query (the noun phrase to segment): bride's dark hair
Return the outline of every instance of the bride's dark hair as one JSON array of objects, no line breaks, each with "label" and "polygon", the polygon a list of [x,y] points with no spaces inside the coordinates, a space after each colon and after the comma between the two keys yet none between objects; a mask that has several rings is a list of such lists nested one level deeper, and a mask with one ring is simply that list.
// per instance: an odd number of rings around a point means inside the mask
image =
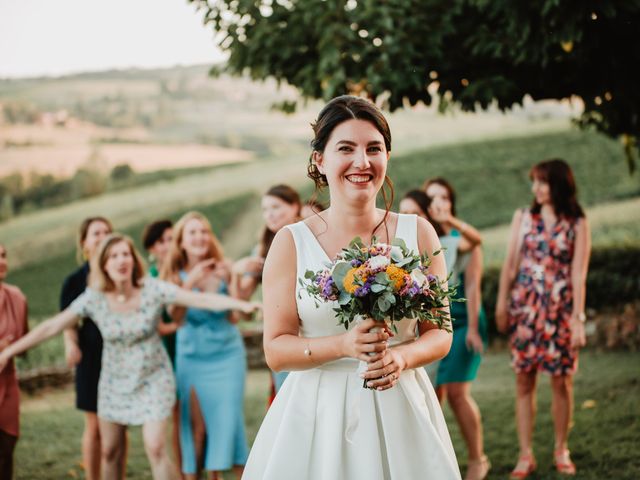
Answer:
[{"label": "bride's dark hair", "polygon": [[[313,159],[313,151],[321,153],[325,150],[327,142],[335,128],[343,122],[354,119],[367,121],[373,125],[383,137],[387,152],[391,152],[391,132],[386,119],[378,107],[371,102],[363,98],[347,95],[335,98],[325,105],[312,125],[315,136],[311,143],[312,151],[307,169],[307,176],[315,182],[316,193],[328,185],[326,176],[320,172]],[[385,175],[385,184],[381,189],[385,207],[385,214],[381,222],[374,228],[374,232],[385,223],[394,199],[394,191],[391,179]],[[389,189],[389,194],[385,189],[386,185]]]}]

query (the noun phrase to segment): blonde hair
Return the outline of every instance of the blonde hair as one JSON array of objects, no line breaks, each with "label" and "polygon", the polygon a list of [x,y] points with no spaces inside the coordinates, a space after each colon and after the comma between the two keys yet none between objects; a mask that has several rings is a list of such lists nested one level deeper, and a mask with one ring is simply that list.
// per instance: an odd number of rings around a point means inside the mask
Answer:
[{"label": "blonde hair", "polygon": [[106,237],[101,243],[98,249],[91,258],[89,285],[96,290],[104,292],[112,291],[116,288],[113,281],[109,276],[105,269],[112,247],[119,243],[124,242],[128,245],[134,262],[134,267],[132,273],[132,285],[137,288],[141,286],[145,273],[145,269],[143,261],[140,255],[137,251],[131,238],[123,234],[115,233]]},{"label": "blonde hair", "polygon": [[210,234],[210,241],[206,259],[213,258],[217,260],[223,260],[224,256],[221,244],[215,235],[207,218],[201,213],[195,211],[191,211],[184,214],[173,227],[173,236],[167,257],[163,264],[160,277],[164,280],[170,281],[177,284],[181,284],[179,276],[179,272],[184,269],[187,264],[187,256],[181,245],[182,243],[185,227],[188,222],[195,219],[203,223]]}]

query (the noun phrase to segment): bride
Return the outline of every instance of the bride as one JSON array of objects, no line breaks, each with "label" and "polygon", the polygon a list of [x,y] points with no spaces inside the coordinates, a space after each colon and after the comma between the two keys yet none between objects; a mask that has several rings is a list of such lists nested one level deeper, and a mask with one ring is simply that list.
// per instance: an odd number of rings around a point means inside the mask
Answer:
[{"label": "bride", "polygon": [[[251,451],[243,479],[426,479],[460,479],[460,474],[446,425],[432,386],[421,366],[445,357],[451,345],[451,334],[430,324],[405,319],[399,322],[398,333],[389,339],[387,333],[368,333],[375,323],[369,319],[345,331],[338,323],[330,303],[318,305],[299,288],[298,281],[307,270],[319,270],[357,235],[368,243],[374,234],[379,241],[390,243],[394,238],[402,238],[411,250],[430,253],[440,248],[436,233],[427,221],[412,215],[398,215],[385,210],[376,208],[376,198],[385,183],[391,144],[391,135],[386,119],[372,103],[358,97],[342,96],[330,101],[320,113],[313,127],[315,135],[308,171],[318,188],[328,186],[332,205],[327,210],[279,231],[274,240],[264,268],[264,348],[268,364],[275,371],[291,371],[264,420]],[[447,278],[443,255],[433,257],[431,272],[442,279]],[[368,363],[368,370],[362,375],[356,372],[360,359]],[[364,377],[370,389],[362,388]]]}]

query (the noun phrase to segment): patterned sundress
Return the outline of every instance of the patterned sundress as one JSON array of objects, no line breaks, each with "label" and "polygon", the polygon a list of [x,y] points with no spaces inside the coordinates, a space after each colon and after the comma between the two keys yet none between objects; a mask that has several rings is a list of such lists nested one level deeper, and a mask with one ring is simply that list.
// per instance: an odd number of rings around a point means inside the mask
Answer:
[{"label": "patterned sundress", "polygon": [[97,415],[102,419],[121,425],[141,425],[147,422],[163,420],[170,415],[176,400],[176,387],[171,363],[158,333],[157,328],[164,306],[174,302],[178,289],[176,285],[146,276],[140,294],[140,306],[131,312],[115,312],[110,309],[105,293],[89,287],[69,307],[78,317],[91,317],[100,330],[104,343],[102,355],[102,367],[98,387]]},{"label": "patterned sundress", "polygon": [[555,376],[575,374],[578,364],[577,350],[571,348],[571,336],[570,323],[573,300],[571,280],[571,267],[575,246],[577,219],[559,217],[555,225],[547,230],[540,214],[523,211],[523,223],[528,215],[530,219],[529,226],[524,233],[520,254],[521,258],[518,273],[510,294],[508,313],[509,319],[511,350],[511,363],[516,373],[526,373],[536,371],[543,371]]}]

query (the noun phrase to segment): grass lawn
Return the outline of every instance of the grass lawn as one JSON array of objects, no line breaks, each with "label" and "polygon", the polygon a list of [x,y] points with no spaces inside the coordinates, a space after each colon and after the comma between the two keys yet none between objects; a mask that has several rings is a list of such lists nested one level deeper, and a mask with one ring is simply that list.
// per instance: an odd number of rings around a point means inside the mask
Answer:
[{"label": "grass lawn", "polygon": [[[640,353],[600,353],[590,350],[583,353],[575,388],[576,396],[575,423],[570,442],[574,460],[578,466],[580,479],[640,479],[640,458],[637,453],[640,446],[640,384],[637,366],[640,362]],[[22,432],[16,455],[16,479],[84,478],[79,464],[82,415],[73,408],[73,392],[69,388],[40,394],[30,398],[23,397]],[[474,383],[474,395],[483,413],[486,451],[493,464],[491,478],[505,478],[516,460],[518,450],[513,415],[514,386],[513,375],[508,365],[507,353],[499,352],[486,355],[478,380]],[[539,410],[534,443],[539,466],[538,474],[533,479],[562,479],[552,471],[553,430],[550,414],[550,392],[548,379],[542,376],[539,388]],[[252,443],[263,416],[268,383],[268,371],[249,371],[245,407],[248,435]],[[151,478],[141,442],[140,428],[132,428],[130,434],[128,478],[135,479]],[[445,412],[461,466],[464,472],[466,454],[460,434],[449,409],[445,406]],[[227,473],[226,479],[234,477]]]}]

